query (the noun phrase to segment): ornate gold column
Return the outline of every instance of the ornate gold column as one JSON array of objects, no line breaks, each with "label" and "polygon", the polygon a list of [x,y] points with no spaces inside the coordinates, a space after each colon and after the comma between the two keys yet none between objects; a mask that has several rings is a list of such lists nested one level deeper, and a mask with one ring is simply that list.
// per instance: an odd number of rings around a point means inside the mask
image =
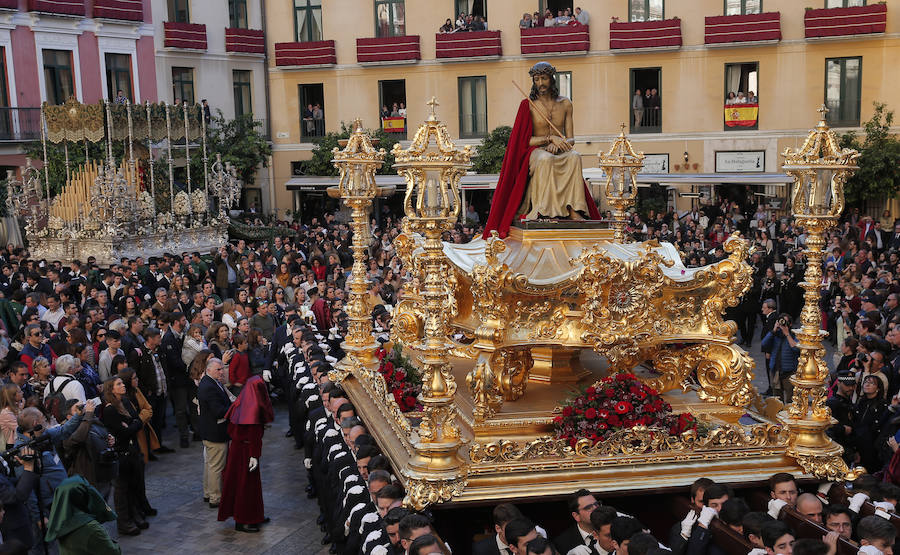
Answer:
[{"label": "ornate gold column", "polygon": [[825,120],[826,107],[819,108],[821,118],[816,127],[812,130],[799,150],[787,148],[784,153],[784,171],[794,178],[792,193],[792,211],[797,224],[803,228],[807,235],[805,252],[807,263],[802,287],[805,291],[801,320],[802,325],[797,334],[800,351],[798,369],[791,379],[794,388],[792,402],[779,416],[789,430],[788,455],[794,457],[805,471],[820,478],[835,480],[858,474],[859,469],[849,470],[841,457],[843,449],[826,435],[825,431],[832,423],[830,411],[826,405],[825,384],[828,373],[822,339],[826,332],[821,329],[821,317],[819,305],[825,231],[836,223],[844,208],[843,186],[847,179],[857,168],[856,161],[860,153],[854,150],[839,148],[837,136],[828,126]]},{"label": "ornate gold column", "polygon": [[438,104],[433,97],[429,103],[431,114],[419,128],[408,149],[402,150],[396,144],[391,152],[395,157],[394,169],[408,181],[404,204],[406,216],[403,229],[424,235],[423,251],[413,254],[421,286],[423,325],[422,341],[414,347],[422,351],[423,385],[422,394],[423,414],[413,441],[415,452],[406,471],[408,491],[405,503],[419,510],[430,503],[445,501],[461,492],[466,482],[465,466],[459,456],[460,432],[457,422],[458,412],[454,399],[457,386],[448,361],[448,352],[451,346],[447,332],[447,323],[456,312],[453,290],[455,278],[443,252],[442,233],[452,228],[460,213],[461,203],[458,182],[470,164],[470,147],[458,150],[450,139],[446,127],[436,118],[435,109]]},{"label": "ornate gold column", "polygon": [[[353,264],[347,309],[349,323],[348,332],[342,347],[344,351],[364,364],[373,362],[377,344],[372,335],[372,323],[366,300],[368,285],[364,260],[371,238],[369,215],[373,199],[381,193],[375,182],[375,173],[382,165],[386,154],[384,149],[376,150],[358,118],[353,125],[354,130],[348,140],[342,142],[343,150],[333,149],[333,163],[340,172],[340,179],[337,187],[328,188],[329,196],[342,198],[345,204],[352,209],[350,226],[353,232]],[[383,187],[385,194],[394,187]]]},{"label": "ornate gold column", "polygon": [[598,154],[600,165],[607,177],[605,189],[608,204],[613,207],[613,214],[614,242],[619,243],[624,243],[626,238],[625,229],[627,225],[627,212],[634,204],[637,192],[636,175],[643,167],[644,154],[634,151],[631,143],[625,134],[625,124],[621,123],[622,130],[619,136],[614,142],[608,152]]}]

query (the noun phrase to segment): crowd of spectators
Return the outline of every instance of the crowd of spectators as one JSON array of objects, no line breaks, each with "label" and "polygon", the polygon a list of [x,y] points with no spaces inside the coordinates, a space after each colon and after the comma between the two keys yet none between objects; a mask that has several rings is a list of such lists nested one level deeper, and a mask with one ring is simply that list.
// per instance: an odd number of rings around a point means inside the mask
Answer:
[{"label": "crowd of spectators", "polygon": [[455,22],[449,18],[444,22],[446,23],[439,28],[439,33],[454,33],[459,32],[482,31],[488,30],[486,18],[481,15],[471,14],[466,14],[461,11]]},{"label": "crowd of spectators", "polygon": [[579,7],[575,7],[574,11],[568,8],[558,11],[555,17],[549,8],[545,10],[543,14],[536,12],[532,14],[524,13],[519,23],[519,28],[549,27],[583,25],[588,25],[590,17],[588,12]]},{"label": "crowd of spectators", "polygon": [[753,91],[749,91],[746,95],[743,91],[738,91],[736,94],[734,91],[730,91],[725,100],[725,105],[744,104],[758,104],[758,99]]},{"label": "crowd of spectators", "polygon": [[[173,449],[192,449],[203,462],[204,501],[216,509],[222,495],[219,483],[224,464],[222,428],[217,425],[228,402],[212,403],[206,395],[221,385],[230,402],[253,376],[262,376],[276,400],[287,403],[292,435],[310,473],[309,496],[317,496],[323,513],[319,520],[334,553],[437,553],[447,549],[430,517],[401,507],[405,492],[344,390],[327,379],[346,329],[345,301],[352,258],[350,227],[327,214],[264,242],[234,241],[214,253],[175,253],[148,259],[128,259],[104,269],[92,261],[35,261],[24,250],[8,247],[0,253],[0,349],[4,385],[0,390],[0,442],[9,448],[45,436],[43,451],[36,455],[27,446],[7,461],[13,473],[0,479],[0,500],[7,514],[0,525],[4,543],[39,549],[41,537],[55,540],[63,551],[70,530],[48,534],[41,517],[56,511],[55,498],[82,487],[65,479],[79,475],[116,509],[117,521],[110,534],[138,534],[149,526],[155,511],[147,499],[144,483],[145,465],[162,464]],[[894,542],[877,522],[859,518],[862,492],[872,501],[896,503],[900,471],[898,455],[900,370],[900,230],[886,213],[878,222],[854,210],[829,234],[822,289],[822,327],[839,349],[829,381],[829,403],[838,422],[828,432],[845,447],[848,463],[863,465],[886,484],[857,487],[848,509],[832,504],[807,514],[802,495],[784,503],[834,531],[828,519],[841,521],[847,539],[882,547]],[[759,341],[767,358],[768,393],[790,401],[790,376],[796,371],[798,347],[794,331],[802,304],[805,235],[792,220],[764,207],[725,201],[683,213],[650,211],[630,217],[629,230],[636,238],[673,242],[688,267],[700,267],[723,259],[726,238],[738,231],[752,242],[753,284],[728,317],[737,321],[744,346]],[[743,538],[757,549],[789,555],[779,544],[799,536],[746,510],[724,485],[704,483],[693,495],[693,516],[679,526],[677,538],[660,538],[674,551],[691,551],[717,514],[728,525],[743,523]],[[641,555],[660,548],[635,519],[600,505],[591,495],[578,494],[571,511],[586,553],[605,555],[613,551]],[[391,242],[401,232],[398,220],[384,212],[367,251],[367,305],[377,332],[389,330],[391,307],[402,297],[405,272]],[[511,553],[571,553],[578,545],[564,545],[563,534],[550,542],[514,507],[504,504],[495,510],[494,545]],[[445,240],[463,244],[480,235],[478,212],[468,205],[466,222],[446,233]],[[804,553],[825,553],[834,537]],[[237,522],[243,532],[259,531],[258,523]],[[99,533],[104,516],[97,513],[89,532]],[[179,445],[160,442],[167,427]]]}]

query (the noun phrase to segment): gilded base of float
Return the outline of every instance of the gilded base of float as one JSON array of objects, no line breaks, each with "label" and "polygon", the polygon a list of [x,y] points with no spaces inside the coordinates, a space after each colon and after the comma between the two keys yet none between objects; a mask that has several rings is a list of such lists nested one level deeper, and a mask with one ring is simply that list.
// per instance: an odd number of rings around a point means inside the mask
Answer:
[{"label": "gilded base of float", "polygon": [[[554,409],[579,386],[590,383],[605,376],[605,371],[591,360],[585,360],[587,376],[578,383],[529,383],[527,396],[516,401],[504,403],[500,410],[482,423],[476,423],[472,398],[462,387],[455,397],[464,444],[459,451],[464,462],[455,480],[443,479],[435,487],[443,490],[445,504],[471,504],[566,495],[581,487],[607,493],[678,489],[688,486],[700,475],[722,482],[761,482],[777,471],[805,475],[803,469],[787,455],[787,433],[773,418],[735,407],[700,400],[693,390],[669,392],[663,395],[676,412],[689,412],[717,427],[710,438],[689,442],[677,441],[668,447],[630,453],[628,445],[581,449],[572,449],[559,440],[552,439]],[[416,415],[401,415],[391,402],[376,402],[383,387],[374,366],[351,365],[354,370],[341,383],[407,489],[421,487],[423,482],[436,480],[409,466],[417,452]],[[452,371],[458,383],[463,383],[474,362],[467,359],[451,358]],[[630,441],[651,441],[646,434],[637,433]],[[754,430],[738,421],[748,422],[752,418]]]},{"label": "gilded base of float", "polygon": [[209,252],[227,244],[228,229],[226,224],[179,229],[172,228],[168,231],[133,235],[123,234],[115,236],[111,234],[100,234],[96,237],[46,233],[26,235],[32,257],[36,259],[57,260],[86,260],[93,256],[99,266],[109,266],[120,263],[121,259],[143,257],[145,260],[152,256],[161,256],[165,253],[179,254],[183,252]]}]

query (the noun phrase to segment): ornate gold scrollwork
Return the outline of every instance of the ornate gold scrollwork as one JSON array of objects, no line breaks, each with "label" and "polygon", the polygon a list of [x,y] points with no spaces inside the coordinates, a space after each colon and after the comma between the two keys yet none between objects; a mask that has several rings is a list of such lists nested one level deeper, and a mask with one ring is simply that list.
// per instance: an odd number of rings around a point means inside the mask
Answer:
[{"label": "ornate gold scrollwork", "polygon": [[467,477],[465,475],[452,479],[427,479],[411,478],[407,480],[406,485],[407,494],[403,501],[404,505],[417,511],[422,510],[430,505],[449,501],[454,497],[461,495],[467,484]]},{"label": "ornate gold scrollwork", "polygon": [[[615,432],[604,441],[595,444],[589,439],[579,440],[573,448],[564,440],[551,437],[543,437],[524,443],[506,440],[484,443],[474,443],[469,446],[469,459],[475,464],[532,461],[544,459],[575,458],[598,458],[622,456],[636,456],[683,451],[692,451],[698,454],[738,448],[784,448],[789,435],[782,426],[771,424],[758,424],[746,430],[741,426],[727,424],[701,435],[692,430],[678,435],[671,435],[668,430],[640,426]],[[746,453],[744,457],[752,457],[752,453]]]},{"label": "ornate gold scrollwork", "polygon": [[699,386],[698,397],[709,402],[721,403],[744,408],[755,398],[756,392],[752,385],[754,361],[747,353],[732,345],[710,344],[698,344],[679,349],[672,347],[661,348],[652,359],[655,369],[660,375],[647,384],[662,393],[678,388],[686,391],[690,386],[687,380],[695,369]]},{"label": "ornate gold scrollwork", "polygon": [[581,324],[584,331],[580,338],[593,346],[594,350],[606,356],[612,365],[624,369],[631,368],[639,361],[640,345],[650,343],[655,323],[661,319],[652,317],[659,312],[654,304],[662,297],[662,290],[666,280],[659,266],[668,264],[660,255],[648,249],[639,260],[627,261],[612,258],[601,248],[594,246],[570,262],[584,266],[576,286],[583,296]]}]

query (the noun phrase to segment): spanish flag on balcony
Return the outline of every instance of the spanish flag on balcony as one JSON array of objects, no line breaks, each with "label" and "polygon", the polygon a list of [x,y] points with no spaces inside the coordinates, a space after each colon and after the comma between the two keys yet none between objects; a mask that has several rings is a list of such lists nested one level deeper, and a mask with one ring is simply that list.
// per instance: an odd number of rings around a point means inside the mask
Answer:
[{"label": "spanish flag on balcony", "polygon": [[735,104],[731,105],[725,105],[724,110],[724,117],[725,125],[732,127],[751,127],[757,125],[758,113],[758,104]]},{"label": "spanish flag on balcony", "polygon": [[400,133],[405,132],[405,127],[406,119],[402,117],[390,117],[386,118],[382,118],[382,126],[384,131],[390,133]]}]

